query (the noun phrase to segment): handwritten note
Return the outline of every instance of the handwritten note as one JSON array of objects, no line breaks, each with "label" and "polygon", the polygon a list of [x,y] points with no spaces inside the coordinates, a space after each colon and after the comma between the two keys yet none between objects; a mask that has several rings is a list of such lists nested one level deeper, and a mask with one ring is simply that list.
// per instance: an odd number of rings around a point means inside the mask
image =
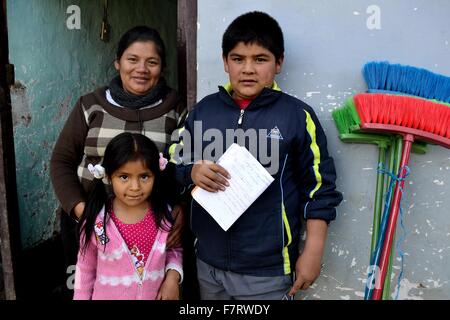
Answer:
[{"label": "handwritten note", "polygon": [[267,171],[253,156],[246,148],[233,143],[219,159],[217,163],[226,169],[232,178],[228,181],[230,185],[226,190],[213,193],[197,187],[192,192],[192,196],[215,220],[221,226],[223,230],[227,231],[231,226],[265,190],[274,180],[272,176]]}]

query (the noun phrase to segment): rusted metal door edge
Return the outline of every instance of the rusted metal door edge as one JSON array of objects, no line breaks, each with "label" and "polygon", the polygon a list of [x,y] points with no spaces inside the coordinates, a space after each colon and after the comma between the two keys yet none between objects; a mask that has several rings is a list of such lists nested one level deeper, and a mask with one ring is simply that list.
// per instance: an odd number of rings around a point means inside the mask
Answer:
[{"label": "rusted metal door edge", "polygon": [[181,96],[184,100],[185,105],[186,105],[190,111],[196,102],[197,94],[197,12],[198,4],[196,0],[178,0],[177,17],[178,22],[177,35],[178,77],[178,90]]},{"label": "rusted metal door edge", "polygon": [[16,280],[16,260],[21,247],[20,242],[20,235],[16,185],[15,166],[14,143],[12,118],[8,78],[11,82],[11,75],[7,76],[6,72],[8,64],[8,47],[6,9],[6,0],[2,0],[2,4],[0,14],[0,238],[1,242],[0,244],[4,282],[5,292],[5,296],[7,300],[15,300],[17,296]]}]

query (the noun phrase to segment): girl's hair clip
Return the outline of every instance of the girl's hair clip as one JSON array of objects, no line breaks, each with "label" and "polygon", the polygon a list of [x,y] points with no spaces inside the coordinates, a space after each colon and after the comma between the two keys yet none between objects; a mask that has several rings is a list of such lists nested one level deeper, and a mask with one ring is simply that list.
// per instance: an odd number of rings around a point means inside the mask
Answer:
[{"label": "girl's hair clip", "polygon": [[168,161],[166,158],[164,158],[162,153],[159,153],[159,165],[160,171],[162,171],[166,168]]},{"label": "girl's hair clip", "polygon": [[105,178],[105,171],[104,167],[103,167],[99,164],[94,165],[90,164],[88,164],[88,169],[93,176],[97,179],[101,179]]}]

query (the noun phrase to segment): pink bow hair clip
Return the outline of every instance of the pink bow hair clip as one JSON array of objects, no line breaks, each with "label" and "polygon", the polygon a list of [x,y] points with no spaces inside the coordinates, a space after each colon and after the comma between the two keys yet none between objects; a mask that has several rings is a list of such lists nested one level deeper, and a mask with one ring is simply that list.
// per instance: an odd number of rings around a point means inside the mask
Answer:
[{"label": "pink bow hair clip", "polygon": [[99,164],[94,165],[90,164],[88,164],[88,169],[93,176],[97,179],[103,179],[105,176],[105,171],[104,167],[103,167]]},{"label": "pink bow hair clip", "polygon": [[168,161],[166,158],[164,158],[162,153],[159,153],[160,158],[159,159],[159,163],[160,171],[162,171],[166,168]]}]

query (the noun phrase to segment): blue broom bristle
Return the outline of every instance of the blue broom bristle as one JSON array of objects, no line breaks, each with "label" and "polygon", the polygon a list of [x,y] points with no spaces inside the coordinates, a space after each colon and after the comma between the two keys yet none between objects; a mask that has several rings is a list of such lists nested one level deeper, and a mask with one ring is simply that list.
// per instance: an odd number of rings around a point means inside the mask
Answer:
[{"label": "blue broom bristle", "polygon": [[368,62],[363,68],[363,75],[368,87],[369,91],[388,91],[399,92],[429,99],[433,99],[444,102],[450,102],[450,77],[434,73],[428,70],[411,66],[407,66],[398,64],[391,64],[385,60],[380,62]]}]

